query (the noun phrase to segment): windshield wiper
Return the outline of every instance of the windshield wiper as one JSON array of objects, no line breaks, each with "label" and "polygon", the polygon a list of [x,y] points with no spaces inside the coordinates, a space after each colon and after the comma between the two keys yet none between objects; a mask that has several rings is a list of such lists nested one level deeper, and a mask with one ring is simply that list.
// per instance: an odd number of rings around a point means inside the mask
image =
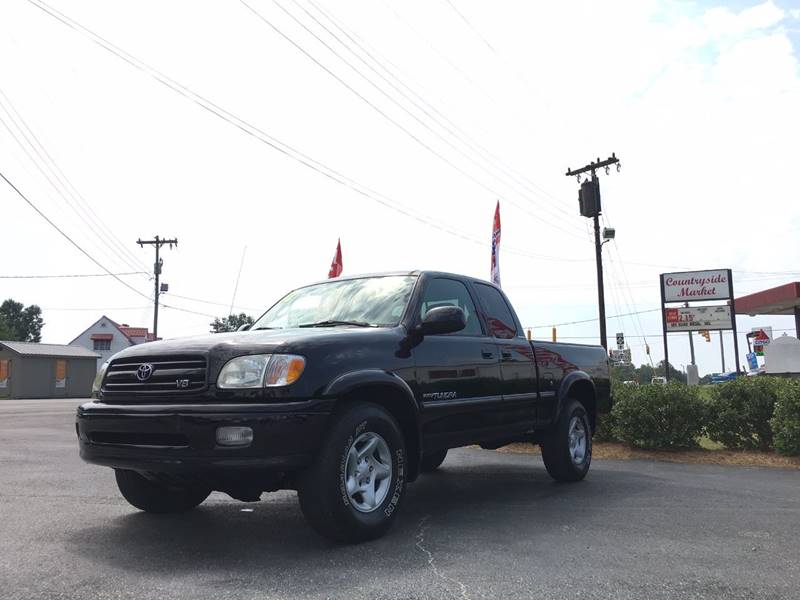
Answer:
[{"label": "windshield wiper", "polygon": [[326,320],[314,323],[308,323],[297,325],[298,328],[327,327],[343,325],[348,325],[362,327],[376,327],[378,326],[366,322],[360,321],[338,320]]}]

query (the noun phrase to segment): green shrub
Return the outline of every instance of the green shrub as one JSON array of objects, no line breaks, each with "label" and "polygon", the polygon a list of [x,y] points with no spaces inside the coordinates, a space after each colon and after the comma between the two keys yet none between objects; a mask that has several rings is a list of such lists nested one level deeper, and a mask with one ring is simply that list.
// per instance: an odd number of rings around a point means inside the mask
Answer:
[{"label": "green shrub", "polygon": [[705,406],[698,394],[696,387],[691,387],[678,383],[672,383],[665,385],[644,385],[636,387],[632,386],[616,397],[613,412],[613,433],[619,440],[632,445],[647,448],[672,448],[697,446],[697,439],[702,433],[705,416]]},{"label": "green shrub", "polygon": [[774,446],[779,453],[790,455],[800,455],[800,380],[784,380],[778,389],[778,396],[773,416],[770,422],[774,435]]},{"label": "green shrub", "polygon": [[[597,441],[603,442],[620,441],[616,435],[614,424],[615,422],[613,409],[610,413],[602,414],[597,415],[597,419],[595,427],[594,438]],[[621,381],[612,379],[612,395],[615,404],[631,392],[632,386],[628,385],[623,385]]]},{"label": "green shrub", "polygon": [[614,432],[614,423],[613,412],[609,413],[597,415],[595,429],[593,437],[595,441],[604,442],[617,441]]},{"label": "green shrub", "polygon": [[713,387],[708,402],[708,420],[706,429],[709,439],[724,444],[728,449],[772,450],[773,434],[770,424],[779,390],[785,381],[777,377],[758,377],[740,377],[732,381]]}]

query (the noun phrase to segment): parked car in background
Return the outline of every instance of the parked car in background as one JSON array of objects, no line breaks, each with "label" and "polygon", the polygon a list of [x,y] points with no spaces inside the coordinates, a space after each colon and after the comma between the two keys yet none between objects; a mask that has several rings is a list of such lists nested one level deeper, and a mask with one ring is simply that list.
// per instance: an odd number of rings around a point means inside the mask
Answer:
[{"label": "parked car in background", "polygon": [[651,384],[663,385],[667,383],[666,377],[660,376],[656,376],[651,378]]},{"label": "parked car in background", "polygon": [[727,382],[733,380],[742,374],[734,370],[729,372],[712,374],[711,379],[711,384],[718,384]]}]

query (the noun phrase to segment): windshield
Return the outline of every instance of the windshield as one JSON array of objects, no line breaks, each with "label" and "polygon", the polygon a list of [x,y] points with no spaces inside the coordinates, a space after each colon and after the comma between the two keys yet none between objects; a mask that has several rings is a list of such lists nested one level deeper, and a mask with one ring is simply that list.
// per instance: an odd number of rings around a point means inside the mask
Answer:
[{"label": "windshield", "polygon": [[302,288],[292,291],[272,307],[250,329],[289,328],[307,326],[331,326],[350,323],[365,326],[396,326],[404,312],[412,291],[416,276],[385,276],[331,281]]}]

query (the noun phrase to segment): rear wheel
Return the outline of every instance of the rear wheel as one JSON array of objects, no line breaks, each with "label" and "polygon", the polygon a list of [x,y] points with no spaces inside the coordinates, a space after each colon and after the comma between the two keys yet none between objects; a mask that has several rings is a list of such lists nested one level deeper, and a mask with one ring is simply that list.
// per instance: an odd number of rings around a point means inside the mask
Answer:
[{"label": "rear wheel", "polygon": [[557,481],[567,481],[571,482],[582,480],[588,472],[591,463],[592,447],[591,427],[588,414],[582,404],[574,399],[570,399],[563,408],[553,429],[541,444],[543,461],[550,476]]},{"label": "rear wheel", "polygon": [[360,402],[349,407],[336,418],[327,435],[315,464],[301,473],[298,479],[298,493],[301,510],[313,528],[322,535],[335,541],[351,543],[374,539],[384,534],[392,524],[404,493],[406,484],[405,441],[394,418],[380,406]]},{"label": "rear wheel", "polygon": [[449,451],[446,449],[423,454],[420,466],[421,472],[428,473],[436,470],[444,461]]},{"label": "rear wheel", "polygon": [[122,495],[130,504],[139,509],[148,512],[161,514],[183,512],[194,508],[203,502],[209,495],[211,490],[207,488],[176,486],[170,486],[146,478],[135,471],[119,469],[115,469],[115,475],[118,487]]}]

